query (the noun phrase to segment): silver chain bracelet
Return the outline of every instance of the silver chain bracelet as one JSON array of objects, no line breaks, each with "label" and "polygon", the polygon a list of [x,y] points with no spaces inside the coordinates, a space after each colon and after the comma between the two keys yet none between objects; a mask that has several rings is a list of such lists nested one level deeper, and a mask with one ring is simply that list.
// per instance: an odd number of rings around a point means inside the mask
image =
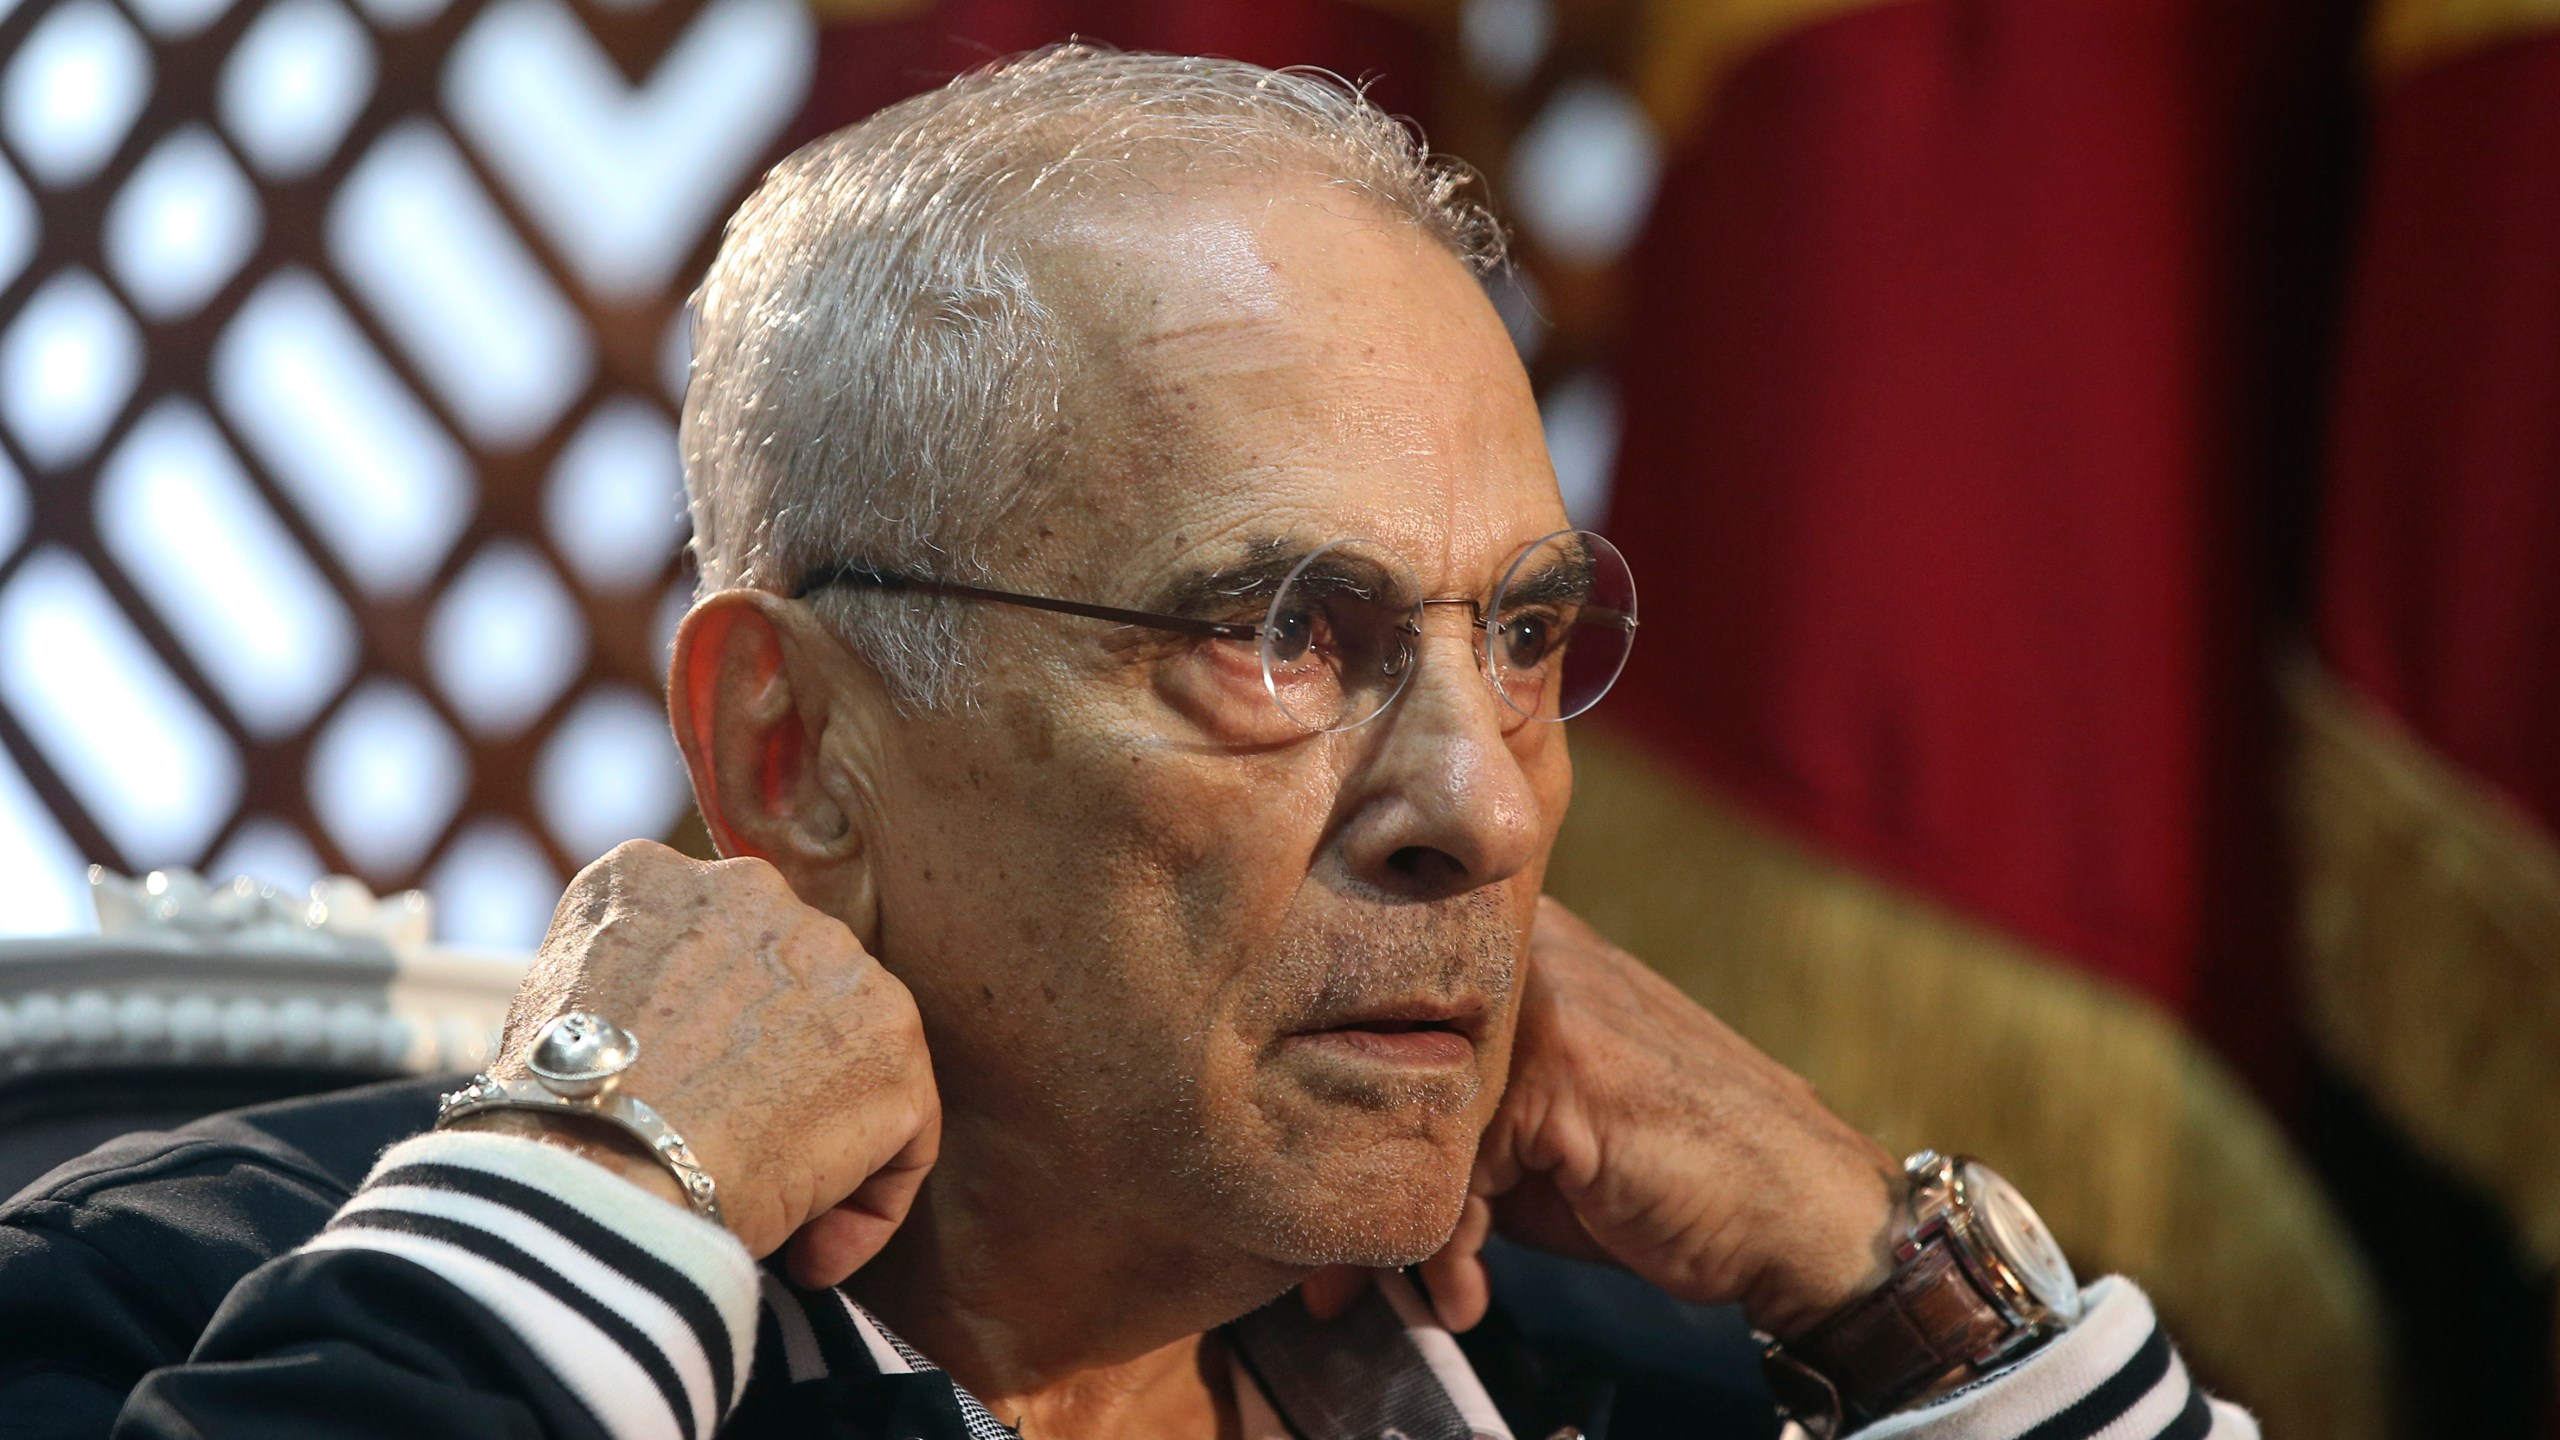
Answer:
[{"label": "silver chain bracelet", "polygon": [[435,1124],[440,1129],[467,1115],[499,1110],[522,1110],[582,1116],[611,1123],[637,1139],[674,1177],[696,1215],[725,1224],[714,1181],[694,1157],[685,1139],[644,1101],[618,1092],[618,1080],[639,1057],[639,1039],[603,1017],[589,1012],[574,1012],[551,1019],[538,1033],[526,1059],[533,1080],[497,1080],[484,1073],[475,1076],[463,1089],[442,1096]]}]

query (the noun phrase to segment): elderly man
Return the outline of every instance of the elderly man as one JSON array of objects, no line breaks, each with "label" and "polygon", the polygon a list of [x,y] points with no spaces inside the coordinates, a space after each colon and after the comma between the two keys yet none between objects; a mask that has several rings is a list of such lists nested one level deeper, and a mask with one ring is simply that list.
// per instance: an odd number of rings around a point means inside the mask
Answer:
[{"label": "elderly man", "polygon": [[1065,47],[987,69],[806,148],[777,169],[736,218],[704,289],[684,432],[704,593],[677,638],[669,704],[719,863],[634,843],[577,878],[517,1002],[500,1065],[441,1105],[415,1084],[350,1093],[119,1142],[15,1201],[0,1246],[7,1425],[53,1434],[1043,1437],[1350,1440],[1772,1432],[1777,1415],[1737,1352],[1812,1430],[1955,1437],[2254,1434],[2247,1417],[2199,1397],[2129,1283],[2077,1287],[2025,1204],[1982,1167],[1925,1156],[1899,1167],[1786,1073],[1539,894],[1572,781],[1563,726],[1613,681],[1636,632],[1635,588],[1615,550],[1565,519],[1524,375],[1478,283],[1497,233],[1407,132],[1325,77]]}]

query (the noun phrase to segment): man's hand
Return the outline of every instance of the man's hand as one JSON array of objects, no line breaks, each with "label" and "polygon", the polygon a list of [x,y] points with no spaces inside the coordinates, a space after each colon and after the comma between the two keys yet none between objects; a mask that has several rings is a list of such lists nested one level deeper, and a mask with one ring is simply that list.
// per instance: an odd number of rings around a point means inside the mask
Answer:
[{"label": "man's hand", "polygon": [[[801,903],[778,872],[759,859],[696,862],[664,846],[636,841],[618,847],[574,878],[511,1010],[494,1076],[525,1078],[524,1054],[543,1022],[574,1009],[598,1012],[641,1038],[641,1057],[620,1082],[679,1129],[717,1184],[728,1224],[758,1259],[789,1243],[791,1275],[805,1286],[833,1285],[876,1254],[901,1222],[938,1151],[940,1111],[918,1013],[907,989],[875,961],[842,923]],[[494,1112],[460,1123],[538,1137],[582,1152],[674,1200],[682,1192],[637,1143],[606,1138],[612,1128],[528,1112]]]},{"label": "man's hand", "polygon": [[[1509,1088],[1482,1144],[1464,1214],[1450,1244],[1421,1268],[1442,1320],[1461,1330],[1481,1320],[1490,1298],[1480,1251],[1490,1230],[1555,1253],[1618,1263],[1680,1299],[1701,1303],[1740,1302],[1752,1324],[1787,1338],[1883,1282],[1890,1270],[1890,1225],[1900,1199],[1899,1168],[1879,1145],[1826,1110],[1809,1084],[1769,1059],[1639,961],[1610,944],[1553,899],[1542,899],[1525,976]],[[1330,1314],[1358,1281],[1327,1271],[1307,1286],[1309,1306]]]}]

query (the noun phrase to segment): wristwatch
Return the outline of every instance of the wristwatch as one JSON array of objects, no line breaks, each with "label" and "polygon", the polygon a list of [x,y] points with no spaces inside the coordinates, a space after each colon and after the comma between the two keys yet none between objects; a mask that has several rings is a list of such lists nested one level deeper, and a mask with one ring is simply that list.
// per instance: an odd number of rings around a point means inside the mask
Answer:
[{"label": "wristwatch", "polygon": [[2071,1266],[2039,1217],[2014,1187],[1980,1162],[1922,1149],[1904,1161],[1912,1230],[1896,1247],[1894,1272],[1882,1286],[1783,1345],[1764,1335],[1764,1369],[1782,1411],[1817,1440],[1830,1440],[1926,1395],[2024,1355],[2079,1319],[2081,1297]]}]

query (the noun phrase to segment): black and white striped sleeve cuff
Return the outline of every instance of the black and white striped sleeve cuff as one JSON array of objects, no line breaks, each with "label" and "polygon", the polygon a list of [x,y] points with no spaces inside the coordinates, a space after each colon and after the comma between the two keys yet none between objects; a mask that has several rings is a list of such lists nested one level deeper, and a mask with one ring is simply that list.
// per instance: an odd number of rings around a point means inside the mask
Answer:
[{"label": "black and white striped sleeve cuff", "polygon": [[2085,1288],[2083,1317],[2076,1326],[2024,1359],[1931,1403],[1891,1415],[1857,1432],[1860,1440],[2170,1440],[2258,1440],[2258,1425],[2244,1410],[2206,1396],[2193,1382],[2144,1294],[2128,1279],[2110,1276]]},{"label": "black and white striped sleeve cuff", "polygon": [[617,1440],[708,1440],[742,1394],[756,1339],[759,1271],[734,1235],[568,1151],[533,1140],[491,1133],[436,1132],[389,1149],[364,1185],[305,1250],[358,1249],[399,1256],[432,1271],[480,1304],[518,1335]]}]

